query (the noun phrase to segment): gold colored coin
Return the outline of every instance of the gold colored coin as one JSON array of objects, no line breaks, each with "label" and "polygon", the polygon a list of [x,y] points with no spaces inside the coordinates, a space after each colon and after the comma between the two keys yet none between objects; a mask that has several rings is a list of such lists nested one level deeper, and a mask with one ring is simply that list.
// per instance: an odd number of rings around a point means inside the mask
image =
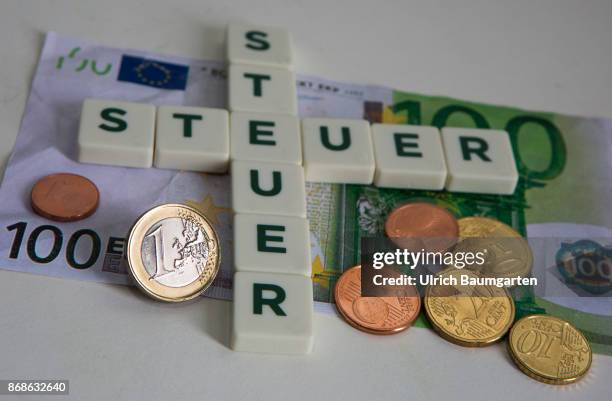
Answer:
[{"label": "gold colored coin", "polygon": [[496,220],[484,217],[466,217],[458,220],[460,242],[454,247],[454,252],[484,252],[484,265],[466,265],[467,269],[476,270],[483,276],[499,278],[524,277],[529,276],[533,263],[533,256],[528,242],[517,232],[507,225]]},{"label": "gold colored coin", "polygon": [[435,275],[436,282],[428,286],[425,293],[424,304],[426,313],[433,327],[440,336],[449,341],[459,345],[473,347],[487,346],[501,339],[511,327],[515,314],[515,308],[514,303],[507,289],[489,285],[462,284],[462,275],[466,280],[476,280],[482,277],[477,272],[451,267]]},{"label": "gold colored coin", "polygon": [[458,220],[459,230],[459,238],[476,237],[522,237],[521,235],[508,225],[492,218],[476,216],[464,217]]},{"label": "gold colored coin", "polygon": [[220,263],[220,254],[219,241],[216,233],[208,219],[193,208],[178,204],[166,204],[151,209],[137,220],[130,232],[127,244],[127,258],[130,271],[139,287],[148,295],[156,299],[171,302],[179,302],[191,299],[199,295],[212,283],[218,272]]},{"label": "gold colored coin", "polygon": [[556,317],[545,315],[531,315],[523,318],[516,322],[510,332],[508,343],[509,354],[518,367],[527,375],[541,382],[552,384],[567,384],[577,381],[587,373],[592,363],[592,352],[589,342],[579,330],[569,323]]}]

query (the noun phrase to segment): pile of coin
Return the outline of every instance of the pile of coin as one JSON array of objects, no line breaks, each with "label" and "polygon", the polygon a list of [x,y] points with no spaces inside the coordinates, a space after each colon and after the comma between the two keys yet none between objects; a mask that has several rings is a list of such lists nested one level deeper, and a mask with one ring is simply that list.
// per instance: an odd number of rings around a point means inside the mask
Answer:
[{"label": "pile of coin", "polygon": [[[508,333],[508,352],[519,369],[527,375],[544,383],[563,384],[575,382],[588,372],[592,361],[592,351],[589,343],[582,333],[568,322],[549,315],[530,315],[515,322],[515,304],[507,288],[490,285],[470,286],[433,284],[426,287],[423,301],[425,312],[434,330],[444,339],[458,345],[472,347],[486,346],[501,340]],[[210,221],[196,209],[181,204],[165,204],[149,210],[138,219],[130,230],[127,246],[127,259],[131,275],[144,293],[158,300],[173,302],[185,301],[196,297],[208,288],[217,274],[220,264],[219,239]],[[466,217],[457,220],[452,213],[441,207],[426,203],[411,203],[400,206],[388,216],[385,227],[386,233],[398,247],[417,250],[465,252],[480,249],[486,250],[488,262],[474,270],[472,266],[462,269],[451,266],[437,273],[436,278],[441,279],[466,275],[471,278],[526,276],[531,272],[533,258],[528,243],[512,228],[496,220],[483,217]],[[336,284],[334,294],[337,310],[351,326],[365,332],[378,335],[396,334],[411,326],[420,313],[421,298],[416,287],[407,286],[401,297],[362,297],[361,292],[361,266],[355,266],[345,271]],[[59,173],[44,177],[35,184],[31,193],[31,208],[41,216],[58,221],[76,221],[94,214],[99,202],[99,192],[95,185],[85,177],[68,173]]]},{"label": "pile of coin", "polygon": [[[426,315],[433,329],[444,339],[458,345],[472,347],[483,347],[502,340],[508,333],[508,352],[520,370],[529,376],[544,383],[563,384],[574,382],[584,376],[590,368],[592,356],[590,345],[582,333],[568,322],[548,315],[529,315],[515,322],[515,307],[513,298],[507,288],[490,285],[438,285],[453,275],[458,283],[462,274],[470,278],[527,276],[531,272],[533,257],[527,241],[517,232],[502,222],[487,217],[467,217],[459,219],[442,207],[425,203],[411,203],[400,206],[388,216],[385,227],[386,234],[400,248],[461,252],[478,249],[486,251],[488,261],[477,269],[469,265],[464,269],[448,266],[436,274],[437,281],[425,289],[423,302]],[[361,297],[361,267],[357,266],[344,272],[337,282],[334,294],[338,311],[351,326],[371,334],[394,334],[410,326],[419,314],[421,302],[417,289],[408,300],[397,297]]]}]

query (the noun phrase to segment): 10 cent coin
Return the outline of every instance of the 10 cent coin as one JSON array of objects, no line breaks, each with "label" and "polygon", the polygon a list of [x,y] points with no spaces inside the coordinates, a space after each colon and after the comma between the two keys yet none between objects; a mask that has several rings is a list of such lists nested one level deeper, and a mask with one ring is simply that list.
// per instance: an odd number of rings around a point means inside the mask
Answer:
[{"label": "10 cent coin", "polygon": [[510,332],[508,343],[509,352],[516,365],[527,375],[539,381],[550,384],[567,384],[577,381],[587,373],[591,365],[592,359],[592,351],[589,343],[582,333],[571,324],[561,319],[546,315],[531,315],[523,318],[515,323]]}]

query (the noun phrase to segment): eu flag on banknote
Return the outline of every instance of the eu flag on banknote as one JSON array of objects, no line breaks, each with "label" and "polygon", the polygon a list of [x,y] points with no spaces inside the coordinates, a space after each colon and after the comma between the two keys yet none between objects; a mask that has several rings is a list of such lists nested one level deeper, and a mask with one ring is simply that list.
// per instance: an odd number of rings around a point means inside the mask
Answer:
[{"label": "eu flag on banknote", "polygon": [[118,81],[128,82],[162,89],[185,90],[189,71],[189,67],[184,65],[170,63],[128,55],[123,55],[122,57],[120,69],[118,77]]}]

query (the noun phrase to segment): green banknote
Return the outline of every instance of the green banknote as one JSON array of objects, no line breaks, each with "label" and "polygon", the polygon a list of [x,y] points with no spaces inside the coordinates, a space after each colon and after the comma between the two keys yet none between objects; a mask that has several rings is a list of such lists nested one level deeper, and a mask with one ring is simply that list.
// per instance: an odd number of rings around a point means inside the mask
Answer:
[{"label": "green banknote", "polygon": [[[401,203],[422,200],[438,204],[452,211],[457,217],[472,216],[487,216],[505,222],[526,236],[531,234],[562,237],[591,236],[609,234],[612,218],[608,207],[612,198],[612,171],[609,154],[612,149],[612,126],[608,120],[571,117],[549,113],[529,112],[514,108],[480,104],[442,97],[434,97],[394,91],[390,105],[380,101],[363,101],[363,117],[373,122],[421,125],[488,128],[506,130],[510,136],[520,177],[514,196],[507,196],[377,188],[372,186],[308,183],[309,213],[313,235],[317,236],[319,249],[314,251],[313,272],[315,301],[333,302],[333,286],[343,270],[360,263],[360,237],[384,235],[384,223],[388,214]],[[612,355],[612,315],[592,313],[587,300],[578,308],[551,302],[535,295],[532,289],[522,287],[513,290],[518,318],[531,313],[549,313],[571,321],[582,330],[591,342],[595,351]],[[422,317],[416,324],[427,325]],[[612,307],[606,298],[603,305]]]}]

